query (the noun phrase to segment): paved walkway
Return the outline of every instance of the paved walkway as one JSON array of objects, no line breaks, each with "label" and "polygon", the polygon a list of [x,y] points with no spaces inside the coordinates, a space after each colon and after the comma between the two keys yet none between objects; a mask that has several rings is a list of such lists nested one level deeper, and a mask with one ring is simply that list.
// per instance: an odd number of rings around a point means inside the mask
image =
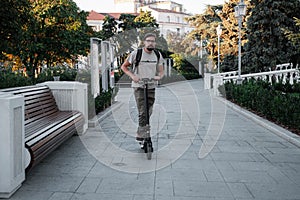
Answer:
[{"label": "paved walkway", "polygon": [[[136,110],[131,88],[121,88],[116,98],[117,103],[112,106],[109,113],[99,115],[99,122],[95,128],[89,128],[84,136],[74,136],[39,164],[28,174],[22,186],[10,199],[27,200],[94,200],[102,199],[117,200],[230,200],[300,199],[300,148],[296,146],[300,140],[283,129],[262,120],[258,120],[258,124],[253,117],[242,110],[225,103],[216,98],[212,98],[209,91],[203,89],[203,80],[195,80],[162,86],[157,91],[157,98],[151,123],[152,135],[155,151],[152,156],[152,160],[147,160],[145,155],[134,140],[134,134],[136,127]],[[293,144],[285,139],[291,139]]]}]

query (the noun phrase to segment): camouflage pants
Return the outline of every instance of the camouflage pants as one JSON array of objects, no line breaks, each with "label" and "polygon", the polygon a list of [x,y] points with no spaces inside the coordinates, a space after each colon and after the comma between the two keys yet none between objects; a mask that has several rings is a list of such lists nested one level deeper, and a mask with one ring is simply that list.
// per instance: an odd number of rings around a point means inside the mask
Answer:
[{"label": "camouflage pants", "polygon": [[[142,88],[134,88],[134,94],[138,111],[138,121],[139,125],[138,128],[137,133],[142,136],[145,132],[147,123],[146,118],[145,106],[144,99],[144,89]],[[153,106],[155,101],[155,89],[148,89],[148,96],[149,114],[149,119],[151,115],[153,110]]]}]

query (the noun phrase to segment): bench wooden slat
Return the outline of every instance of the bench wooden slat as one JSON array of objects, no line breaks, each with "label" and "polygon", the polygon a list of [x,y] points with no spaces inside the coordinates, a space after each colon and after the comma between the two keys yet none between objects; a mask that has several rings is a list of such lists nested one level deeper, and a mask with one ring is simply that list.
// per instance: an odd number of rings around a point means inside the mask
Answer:
[{"label": "bench wooden slat", "polygon": [[36,99],[25,100],[27,101],[25,105],[25,106],[30,108],[33,105],[38,105],[38,104],[42,105],[46,105],[50,102],[51,102],[53,103],[51,104],[56,104],[56,102],[52,102],[53,101],[53,97],[49,96],[43,96],[45,97],[41,97],[38,99],[34,98]]},{"label": "bench wooden slat", "polygon": [[[58,124],[61,126],[57,126],[57,123],[54,127],[53,124],[48,130],[41,133],[35,137],[27,141],[27,144],[31,147],[34,152],[38,150],[41,146],[59,135],[62,129],[64,129],[73,125],[74,125],[74,121],[78,116],[74,116],[74,117],[67,120],[62,124]],[[48,140],[44,140],[47,136]]]},{"label": "bench wooden slat", "polygon": [[[62,119],[66,119],[66,118],[70,117],[73,112],[65,111],[61,111],[59,112],[55,112],[48,114],[50,115],[44,115],[44,113],[42,118],[35,117],[37,118],[32,119],[35,120],[30,122],[32,123],[27,123],[27,125],[25,127],[27,133],[29,133],[31,128],[32,130],[33,128],[33,132],[36,132],[36,127],[38,130],[43,126],[48,126],[55,121]],[[29,121],[28,119],[27,121]]]},{"label": "bench wooden slat", "polygon": [[36,105],[44,106],[44,107],[48,105],[56,105],[56,103],[52,101],[54,100],[51,98],[42,98],[44,99],[39,99],[39,102],[38,102],[35,100],[25,105],[26,108],[25,109],[27,110],[31,108],[38,106]]},{"label": "bench wooden slat", "polygon": [[31,118],[28,118],[25,122],[25,127],[31,123],[42,119],[47,116],[54,114],[58,111],[56,110],[52,110],[52,112],[43,113],[37,116],[31,116]]},{"label": "bench wooden slat", "polygon": [[74,130],[74,124],[73,127],[69,127],[68,129],[64,129],[62,136],[63,137],[59,138],[60,139],[55,142],[57,143],[49,143],[44,145],[35,153],[33,159],[34,157],[33,166],[37,163],[38,163],[48,155],[47,152],[50,148],[52,151],[54,150],[60,145],[66,141],[69,138],[77,132],[75,131]]},{"label": "bench wooden slat", "polygon": [[[33,128],[34,134],[27,135],[26,138],[26,143],[27,141],[31,141],[35,138],[39,136],[40,137],[42,133],[43,133],[52,128],[58,125],[62,125],[66,123],[74,118],[79,117],[80,113],[78,113],[73,116],[73,114],[69,112],[62,113],[64,114],[59,116],[56,113],[55,117],[58,117],[54,120],[49,117],[44,118],[49,120],[43,120],[43,124],[40,123],[42,122],[37,121],[37,123],[41,124],[40,128],[39,126],[39,131],[36,131],[35,132]],[[31,125],[31,127],[36,128],[36,123],[33,125]]]},{"label": "bench wooden slat", "polygon": [[[31,149],[35,149],[34,154],[34,163],[38,162],[44,158],[47,154],[47,151],[50,149],[54,150],[55,149],[66,140],[76,133],[76,128],[74,124],[70,123],[69,122],[68,126],[61,127],[58,131],[62,131],[63,134],[60,134],[50,140],[46,140],[49,141],[54,141],[55,139],[55,142],[40,143],[33,146],[39,148],[33,148]],[[75,122],[80,123],[81,127],[82,125],[83,127],[84,119],[82,116],[81,118],[77,118]],[[50,135],[53,136],[53,134]]]},{"label": "bench wooden slat", "polygon": [[30,107],[27,111],[26,109],[25,115],[26,114],[28,118],[33,117],[37,115],[39,115],[43,113],[47,113],[52,111],[53,110],[58,111],[56,104],[47,104],[49,105],[42,106],[31,108]]},{"label": "bench wooden slat", "polygon": [[32,91],[38,91],[44,89],[49,89],[49,87],[47,86],[22,86],[24,87],[19,87],[11,88],[1,89],[1,92],[13,92],[14,94],[23,93],[29,92]]}]

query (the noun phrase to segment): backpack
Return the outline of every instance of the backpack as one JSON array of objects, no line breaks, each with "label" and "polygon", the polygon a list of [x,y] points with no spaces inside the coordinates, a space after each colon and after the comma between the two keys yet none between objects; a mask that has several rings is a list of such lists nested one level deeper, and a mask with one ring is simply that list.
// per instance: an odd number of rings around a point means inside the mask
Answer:
[{"label": "backpack", "polygon": [[[138,73],[138,66],[140,62],[143,50],[144,49],[140,48],[137,50],[137,53],[136,58],[133,70],[134,71],[136,70],[137,75]],[[156,54],[157,59],[156,70],[156,74],[158,71],[158,67],[159,63],[160,55],[159,51],[156,49],[154,49],[155,54]]]}]

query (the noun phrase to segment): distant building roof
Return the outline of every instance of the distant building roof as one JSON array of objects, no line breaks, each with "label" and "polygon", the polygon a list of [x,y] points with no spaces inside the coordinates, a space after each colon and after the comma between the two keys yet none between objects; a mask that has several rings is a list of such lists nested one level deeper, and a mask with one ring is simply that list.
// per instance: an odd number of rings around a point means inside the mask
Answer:
[{"label": "distant building roof", "polygon": [[91,10],[93,11],[90,11],[88,16],[87,19],[88,20],[104,20],[106,16],[108,16],[115,19],[119,19],[121,15],[122,14],[127,14],[136,15],[136,16],[140,14],[137,13],[99,13],[95,11]]},{"label": "distant building roof", "polygon": [[88,20],[104,20],[105,17],[106,16],[102,14],[94,11],[92,11],[94,10],[90,11],[88,16],[87,19]]},{"label": "distant building roof", "polygon": [[150,7],[149,8],[158,12],[165,13],[175,13],[180,14],[191,15],[184,12],[179,12],[174,10],[164,9]]}]

